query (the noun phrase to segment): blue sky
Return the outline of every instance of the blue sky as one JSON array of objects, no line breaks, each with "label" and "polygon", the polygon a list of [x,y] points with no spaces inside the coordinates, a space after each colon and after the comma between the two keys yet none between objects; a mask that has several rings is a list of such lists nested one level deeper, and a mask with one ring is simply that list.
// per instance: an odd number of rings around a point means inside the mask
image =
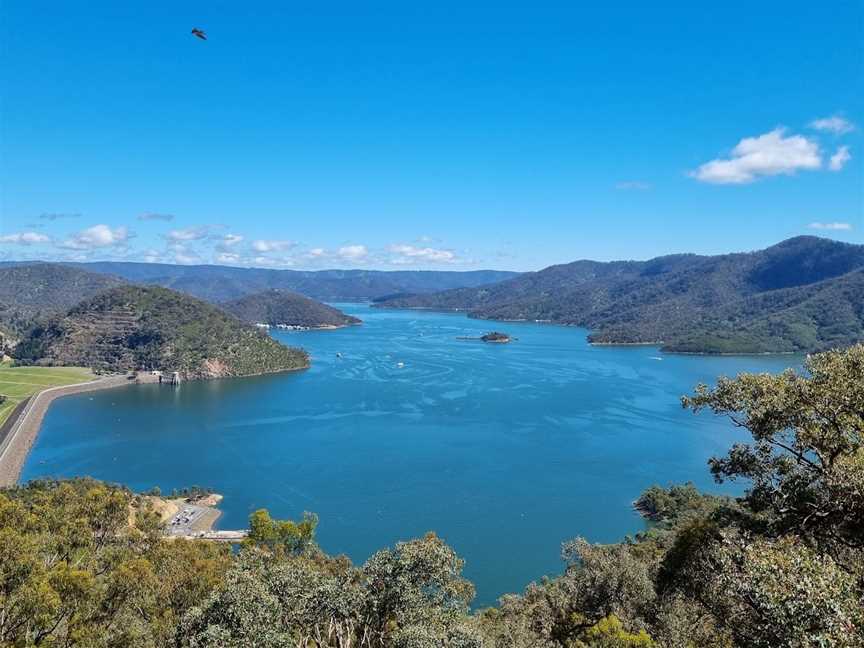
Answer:
[{"label": "blue sky", "polygon": [[[460,2],[140,2],[7,0],[2,7],[0,257],[10,259],[116,259],[307,268],[338,267],[465,269],[483,267],[528,270],[577,259],[645,258],[680,251],[711,253],[760,248],[801,233],[864,243],[864,87],[862,83],[863,3],[761,2],[692,3]],[[194,26],[208,32],[206,43],[189,34]]]}]

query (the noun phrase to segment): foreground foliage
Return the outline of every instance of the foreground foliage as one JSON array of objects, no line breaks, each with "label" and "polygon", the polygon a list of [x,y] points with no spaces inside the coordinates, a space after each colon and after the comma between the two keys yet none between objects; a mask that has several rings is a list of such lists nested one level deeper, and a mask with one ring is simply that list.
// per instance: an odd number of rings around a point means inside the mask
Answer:
[{"label": "foreground foliage", "polygon": [[649,488],[636,503],[653,522],[648,531],[617,545],[594,545],[581,538],[563,544],[564,574],[529,585],[522,594],[502,596],[498,607],[470,612],[473,587],[462,575],[463,561],[434,533],[378,552],[361,566],[324,554],[313,541],[318,518],[308,513],[301,521],[275,520],[264,510],[252,514],[249,539],[235,556],[212,544],[162,540],[146,501],[125,490],[90,481],[38,482],[0,494],[0,639],[12,646],[175,646],[185,648],[273,647],[502,648],[608,648],[861,647],[864,639],[864,345],[808,358],[805,374],[749,375],[720,380],[715,388],[700,386],[683,404],[696,411],[709,409],[748,430],[753,441],[735,445],[726,456],[710,461],[717,480],[745,479],[749,488],[740,500],[699,494],[692,485]]},{"label": "foreground foliage", "polygon": [[169,542],[162,539],[157,518],[144,499],[135,497],[130,491],[87,480],[65,482],[32,482],[26,487],[0,493],[0,646],[164,646],[172,644],[180,618],[193,606],[222,584],[230,559],[227,548],[213,544],[182,541]]}]

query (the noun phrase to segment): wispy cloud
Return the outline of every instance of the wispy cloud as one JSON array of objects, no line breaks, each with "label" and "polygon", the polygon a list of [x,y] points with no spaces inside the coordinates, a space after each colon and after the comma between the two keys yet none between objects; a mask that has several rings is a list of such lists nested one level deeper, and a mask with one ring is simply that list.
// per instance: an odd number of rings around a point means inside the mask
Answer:
[{"label": "wispy cloud", "polygon": [[849,152],[849,146],[844,145],[839,147],[835,153],[830,157],[829,164],[829,169],[832,171],[840,171],[851,158],[851,154]]},{"label": "wispy cloud", "polygon": [[288,240],[254,240],[251,245],[252,249],[256,252],[262,253],[281,252],[291,249],[296,246],[295,242]]},{"label": "wispy cloud", "polygon": [[251,265],[271,268],[284,267],[292,267],[297,264],[293,258],[276,258],[268,256],[257,256],[252,258],[249,262]]},{"label": "wispy cloud", "polygon": [[642,181],[624,181],[616,183],[615,188],[619,190],[647,190],[651,189],[653,185],[650,183]]},{"label": "wispy cloud", "polygon": [[757,137],[744,138],[733,149],[729,158],[711,160],[688,174],[701,182],[716,184],[746,184],[763,177],[781,175],[793,175],[800,170],[812,170],[819,169],[822,163],[820,151],[817,142],[800,135],[785,136],[785,128],[778,128]]},{"label": "wispy cloud", "polygon": [[167,249],[172,258],[175,263],[183,265],[198,264],[203,262],[203,258],[195,249],[190,247],[187,241],[181,241],[168,242]]},{"label": "wispy cloud", "polygon": [[181,229],[174,229],[169,231],[165,237],[170,241],[191,241],[200,240],[206,238],[211,230],[210,226],[206,225]]},{"label": "wispy cloud", "polygon": [[457,258],[455,253],[449,250],[426,247],[419,247],[403,244],[394,244],[389,246],[388,250],[395,256],[390,259],[391,263],[401,265],[409,263],[421,262],[442,263],[448,264],[456,262]]},{"label": "wispy cloud", "polygon": [[846,231],[854,229],[850,223],[840,222],[813,222],[808,225],[808,228],[812,229],[834,231]]},{"label": "wispy cloud", "polygon": [[0,236],[0,243],[21,245],[28,246],[39,244],[47,243],[51,240],[49,236],[37,232],[29,231],[14,233]]},{"label": "wispy cloud", "polygon": [[163,255],[157,250],[152,249],[148,249],[144,251],[141,257],[145,262],[150,263],[155,263],[163,261]]},{"label": "wispy cloud", "polygon": [[835,115],[830,117],[816,119],[809,124],[810,128],[825,132],[830,132],[839,135],[848,133],[856,130],[856,126],[850,121],[839,115]]},{"label": "wispy cloud", "polygon": [[200,264],[203,259],[198,254],[193,251],[188,252],[175,252],[174,259],[177,264],[188,265]]},{"label": "wispy cloud", "polygon": [[78,218],[82,215],[79,213],[42,213],[38,218],[45,220],[54,221],[62,219]]},{"label": "wispy cloud", "polygon": [[176,217],[172,214],[156,213],[145,213],[141,214],[137,217],[139,221],[171,221]]},{"label": "wispy cloud", "polygon": [[58,245],[59,247],[68,249],[79,250],[89,250],[98,248],[115,247],[119,247],[127,245],[128,241],[132,236],[126,227],[122,227],[112,228],[104,224],[99,224],[76,233]]},{"label": "wispy cloud", "polygon": [[355,245],[348,245],[340,247],[337,252],[337,256],[346,261],[359,261],[365,259],[369,254],[368,248],[364,245],[353,244]]},{"label": "wispy cloud", "polygon": [[226,234],[221,239],[220,243],[227,246],[233,246],[243,241],[244,237],[241,235],[231,234]]},{"label": "wispy cloud", "polygon": [[219,263],[238,264],[241,260],[241,255],[234,253],[223,252],[216,256],[216,261]]},{"label": "wispy cloud", "polygon": [[244,239],[243,235],[231,234],[230,233],[218,237],[215,249],[219,252],[229,253],[239,245]]}]

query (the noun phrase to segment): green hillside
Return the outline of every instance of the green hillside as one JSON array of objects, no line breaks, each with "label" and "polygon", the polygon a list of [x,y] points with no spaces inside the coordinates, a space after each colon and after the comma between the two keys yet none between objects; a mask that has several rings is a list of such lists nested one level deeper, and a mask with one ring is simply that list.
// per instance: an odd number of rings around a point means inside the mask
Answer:
[{"label": "green hillside", "polygon": [[376,304],[380,307],[441,309],[467,311],[472,317],[501,320],[536,320],[591,328],[590,341],[600,343],[657,343],[669,350],[701,352],[760,352],[815,351],[864,339],[864,320],[861,309],[859,269],[864,268],[864,247],[812,237],[797,237],[761,251],[715,256],[673,255],[642,262],[622,261],[605,263],[584,261],[555,266],[489,286],[389,299]]},{"label": "green hillside", "polygon": [[340,327],[362,323],[360,319],[348,315],[339,310],[298,294],[281,290],[269,290],[224,303],[222,308],[245,322],[255,324],[266,324],[272,326],[285,325],[315,328],[322,327]]},{"label": "green hillside", "polygon": [[66,311],[74,305],[107,289],[125,284],[124,280],[111,275],[97,273],[70,266],[48,263],[0,266],[0,332],[4,331],[11,337],[18,337],[27,330],[37,318]]},{"label": "green hillside", "polygon": [[308,355],[302,350],[283,346],[254,327],[244,324],[216,307],[191,297],[160,287],[121,286],[100,294],[77,305],[66,313],[34,328],[15,350],[18,361],[48,365],[87,366],[102,372],[125,371],[139,368],[178,372],[187,379],[250,375],[304,368],[309,364]]},{"label": "green hillside", "polygon": [[721,309],[716,316],[704,319],[680,332],[665,348],[675,351],[704,351],[715,352],[744,351],[755,353],[772,351],[793,352],[809,352],[849,346],[864,338],[864,270],[860,270],[810,286],[773,291],[755,296]]}]

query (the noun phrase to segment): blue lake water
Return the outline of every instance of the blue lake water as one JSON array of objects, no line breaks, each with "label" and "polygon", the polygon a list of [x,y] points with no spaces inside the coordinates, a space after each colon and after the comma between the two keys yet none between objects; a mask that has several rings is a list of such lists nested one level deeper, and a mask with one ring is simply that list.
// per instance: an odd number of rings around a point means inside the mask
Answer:
[{"label": "blue lake water", "polygon": [[[250,511],[264,507],[277,517],[295,517],[307,510],[320,514],[319,542],[326,551],[346,554],[359,564],[378,548],[434,530],[467,559],[465,574],[477,585],[479,605],[492,604],[500,594],[519,590],[540,576],[560,572],[560,542],[579,535],[607,543],[644,528],[630,504],[646,486],[691,480],[704,489],[715,490],[705,460],[724,451],[743,434],[721,419],[682,410],[679,398],[697,383],[744,371],[778,371],[801,363],[798,357],[713,357],[665,355],[650,347],[590,347],[582,329],[535,324],[482,322],[456,314],[376,310],[364,305],[342,304],[342,309],[363,319],[365,325],[333,331],[273,333],[280,341],[307,348],[314,366],[306,372],[168,386],[144,385],[62,398],[52,405],[21,477],[88,475],[143,490],[157,485],[164,491],[197,483],[225,494],[220,528],[244,528]],[[477,336],[495,327],[519,338],[507,346],[460,340],[456,336]]]}]

